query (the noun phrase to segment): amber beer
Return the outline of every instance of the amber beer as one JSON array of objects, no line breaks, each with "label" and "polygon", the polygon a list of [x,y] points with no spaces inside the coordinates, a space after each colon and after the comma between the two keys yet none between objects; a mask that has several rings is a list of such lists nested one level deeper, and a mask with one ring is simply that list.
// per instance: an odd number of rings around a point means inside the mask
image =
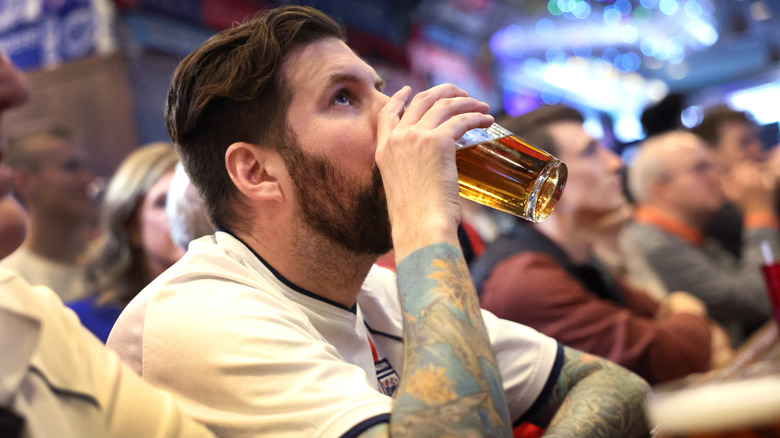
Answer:
[{"label": "amber beer", "polygon": [[471,130],[457,142],[459,147],[456,152],[456,160],[459,177],[459,190],[461,196],[496,209],[510,213],[534,222],[539,222],[548,217],[560,198],[567,178],[567,169],[565,164],[550,154],[536,147],[500,126],[494,123],[490,128]]},{"label": "amber beer", "polygon": [[709,383],[701,386],[675,390],[670,392],[652,393],[648,396],[646,407],[649,421],[657,426],[657,437],[672,438],[725,438],[780,437],[780,376],[774,375],[726,382]]}]

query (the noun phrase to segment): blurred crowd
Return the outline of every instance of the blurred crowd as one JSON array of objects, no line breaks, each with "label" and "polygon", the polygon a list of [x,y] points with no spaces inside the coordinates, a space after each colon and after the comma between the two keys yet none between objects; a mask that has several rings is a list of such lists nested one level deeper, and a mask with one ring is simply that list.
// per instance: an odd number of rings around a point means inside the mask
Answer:
[{"label": "blurred crowd", "polygon": [[[149,334],[179,330],[177,311],[196,309],[170,298],[191,290],[195,301],[206,290],[234,298],[253,291],[236,289],[259,260],[279,260],[270,270],[289,291],[315,288],[290,280],[304,268],[317,267],[299,278],[314,284],[332,282],[345,254],[364,256],[383,241],[366,230],[379,222],[370,205],[351,216],[351,206],[367,196],[320,157],[296,156],[285,133],[269,133],[269,140],[285,144],[278,154],[309,178],[299,184],[294,171],[275,174],[282,161],[254,153],[238,141],[212,159],[189,151],[210,146],[194,142],[200,129],[217,131],[227,139],[247,125],[219,126],[235,114],[257,109],[199,102],[201,109],[177,108],[168,123],[176,141],[139,145],[104,182],[90,171],[90,160],[74,128],[50,120],[30,125],[29,131],[3,139],[0,173],[0,335],[3,351],[15,350],[17,359],[0,358],[0,407],[5,418],[0,435],[65,436],[236,436],[254,426],[240,401],[228,394],[245,384],[254,371],[242,356],[219,356],[232,366],[186,360],[163,366],[148,352],[157,351],[161,357],[197,357],[179,346],[193,340],[223,314],[216,294],[204,301],[203,327],[190,327],[168,345]],[[573,108],[561,104],[541,107],[521,116],[500,116],[495,121],[567,163],[568,177],[563,195],[550,218],[533,224],[461,198],[456,246],[462,252],[480,307],[496,317],[528,327],[572,350],[614,363],[654,385],[727,367],[741,345],[773,318],[761,267],[780,254],[778,227],[780,148],[759,141],[757,124],[749,114],[722,105],[707,109],[700,124],[689,130],[674,122],[650,131],[628,163],[583,128],[584,117]],[[372,307],[359,298],[349,306],[334,298],[322,300],[372,322],[344,322],[372,349],[341,360],[380,365],[382,354],[393,357],[380,337],[400,339],[400,314],[370,320]],[[397,237],[411,225],[432,236],[424,211],[394,208],[400,195],[386,189],[396,252],[385,252],[367,279],[396,272],[400,281],[410,270]],[[29,84],[5,56],[0,61],[0,105],[3,111],[25,103]],[[348,250],[304,246],[309,234],[283,233],[294,212],[313,222],[312,228],[356,244]],[[539,436],[551,424],[511,412],[515,436]],[[224,382],[207,373],[236,374],[224,394],[214,387],[188,389],[183,377]],[[335,105],[355,104],[363,70],[349,72],[347,91],[336,93]],[[285,369],[279,376],[301,375],[306,385],[324,385],[332,371]],[[263,337],[267,348],[277,348],[302,327],[280,322],[278,339]],[[348,353],[325,333],[311,347],[339,357]],[[203,111],[214,123],[201,129],[180,119],[186,111]],[[258,319],[290,318],[288,308],[273,314],[281,298],[274,296]],[[226,162],[231,178],[213,176],[203,162]],[[294,255],[319,260],[280,273]],[[253,306],[236,300],[232,315],[239,322]],[[224,245],[225,261],[210,257],[205,245]],[[215,343],[242,343],[240,326]],[[302,128],[307,116],[289,121],[301,136],[319,134]],[[306,205],[287,209],[279,198],[305,198]],[[201,189],[218,179],[239,189]],[[335,424],[317,424],[306,430],[348,430]],[[485,319],[491,337],[510,335],[494,329],[492,315]],[[323,353],[301,348],[294,351],[320,361]],[[278,195],[269,183],[290,184],[290,191]],[[377,150],[377,160],[384,171],[392,160]],[[342,222],[356,230],[352,239],[341,236]],[[275,389],[274,397],[295,397],[287,387]],[[293,98],[288,111],[308,108]],[[299,417],[318,407],[297,406]],[[338,371],[338,378],[357,372],[355,367]],[[344,199],[330,195],[325,187],[344,192]],[[221,282],[206,278],[222,268]],[[254,281],[262,285],[276,282],[268,276]],[[405,117],[416,109],[409,96]],[[333,420],[353,423],[354,414]],[[337,380],[329,388],[352,384]],[[107,341],[127,364],[104,345]],[[357,398],[370,389],[354,389]],[[349,151],[332,153],[344,160]],[[353,151],[350,160],[366,158]],[[473,112],[486,112],[471,102]],[[296,249],[286,253],[273,247]]]}]

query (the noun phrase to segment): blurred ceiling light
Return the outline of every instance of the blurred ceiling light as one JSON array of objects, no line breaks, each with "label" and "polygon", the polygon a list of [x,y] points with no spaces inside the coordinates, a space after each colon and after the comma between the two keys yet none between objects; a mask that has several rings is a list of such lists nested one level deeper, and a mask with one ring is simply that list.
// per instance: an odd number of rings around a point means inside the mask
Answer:
[{"label": "blurred ceiling light", "polygon": [[636,42],[639,35],[639,31],[637,27],[631,24],[625,24],[620,27],[619,31],[621,40],[628,44],[632,44]]},{"label": "blurred ceiling light", "polygon": [[766,4],[763,0],[759,0],[752,3],[749,8],[751,18],[755,21],[763,21],[772,18],[772,13],[769,9]]},{"label": "blurred ceiling light", "polygon": [[780,109],[777,104],[780,99],[780,80],[776,82],[762,85],[733,93],[728,99],[729,103],[737,110],[747,111],[751,113],[759,124],[766,124],[780,121]]},{"label": "blurred ceiling light", "polygon": [[511,24],[505,28],[497,31],[491,36],[489,44],[492,52],[501,57],[515,58],[519,58],[525,53],[524,36],[524,32],[521,26],[516,24]]},{"label": "blurred ceiling light", "polygon": [[591,137],[599,139],[604,137],[604,127],[600,120],[596,117],[591,116],[586,118],[583,124],[583,128]]},{"label": "blurred ceiling light", "polygon": [[572,55],[582,58],[587,58],[591,56],[592,52],[592,47],[588,44],[583,44],[577,45],[572,46]]},{"label": "blurred ceiling light", "polygon": [[648,81],[645,85],[645,89],[649,102],[658,102],[662,100],[669,92],[669,88],[667,84],[663,81],[659,79],[653,79]]},{"label": "blurred ceiling light", "polygon": [[640,49],[642,53],[646,56],[650,57],[654,56],[658,51],[658,44],[654,39],[650,38],[644,38],[640,43]]},{"label": "blurred ceiling light", "polygon": [[617,0],[613,5],[613,7],[617,9],[620,13],[626,16],[630,15],[631,12],[633,8],[632,4],[627,0]]},{"label": "blurred ceiling light", "polygon": [[537,21],[535,26],[535,30],[537,34],[543,37],[548,37],[552,36],[555,31],[555,25],[552,20],[546,18],[542,18]]},{"label": "blurred ceiling light", "polygon": [[677,0],[660,0],[659,4],[659,8],[663,14],[670,15],[670,16],[676,14],[679,8],[679,4],[678,4]]},{"label": "blurred ceiling light", "polygon": [[687,63],[683,62],[678,63],[672,63],[668,64],[666,69],[668,74],[672,79],[679,80],[684,78],[690,73],[690,69]]},{"label": "blurred ceiling light", "polygon": [[526,60],[524,64],[524,71],[526,75],[531,76],[539,76],[542,74],[544,67],[544,63],[540,60],[536,58],[531,58]]},{"label": "blurred ceiling light", "polygon": [[697,19],[687,20],[684,26],[688,32],[692,35],[702,44],[706,46],[712,46],[719,38],[719,33],[713,25],[705,21]]},{"label": "blurred ceiling light", "polygon": [[683,9],[686,15],[690,18],[699,18],[703,13],[703,9],[700,3],[696,0],[688,0],[685,4]]},{"label": "blurred ceiling light", "polygon": [[566,61],[567,57],[564,51],[559,47],[554,46],[549,48],[546,52],[546,58],[548,63],[557,64],[561,64]]},{"label": "blurred ceiling light", "polygon": [[572,12],[575,17],[581,19],[585,19],[589,17],[592,11],[590,6],[586,1],[581,1],[576,4]]},{"label": "blurred ceiling light", "polygon": [[660,0],[640,0],[640,3],[644,8],[651,9],[655,8],[658,4]]},{"label": "blurred ceiling light", "polygon": [[621,24],[623,17],[619,10],[612,6],[609,6],[604,9],[603,13],[603,17],[604,23],[610,26],[617,26]]},{"label": "blurred ceiling light", "polygon": [[703,119],[703,113],[702,109],[698,106],[694,105],[684,109],[681,113],[681,122],[683,126],[690,129],[698,125]]},{"label": "blurred ceiling light", "polygon": [[615,137],[620,141],[624,143],[629,143],[644,138],[644,132],[639,118],[637,114],[626,113],[622,113],[618,115],[614,125],[614,129]]}]

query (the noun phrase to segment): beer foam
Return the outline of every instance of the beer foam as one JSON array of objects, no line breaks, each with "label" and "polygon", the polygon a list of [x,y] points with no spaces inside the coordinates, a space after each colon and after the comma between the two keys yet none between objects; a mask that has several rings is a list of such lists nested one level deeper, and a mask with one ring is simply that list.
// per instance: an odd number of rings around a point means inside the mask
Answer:
[{"label": "beer foam", "polygon": [[780,376],[771,376],[738,381],[714,383],[668,392],[654,392],[648,395],[646,408],[649,424],[659,424],[661,434],[677,434],[722,432],[742,428],[760,427],[780,423]]}]

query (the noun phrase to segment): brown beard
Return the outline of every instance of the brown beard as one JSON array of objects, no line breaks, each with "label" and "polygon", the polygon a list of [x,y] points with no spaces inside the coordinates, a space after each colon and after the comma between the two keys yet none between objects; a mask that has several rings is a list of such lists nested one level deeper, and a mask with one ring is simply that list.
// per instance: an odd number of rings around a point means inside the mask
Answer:
[{"label": "brown beard", "polygon": [[280,151],[284,159],[294,185],[304,223],[329,240],[356,254],[366,254],[379,255],[386,253],[392,248],[392,235],[381,176],[378,168],[374,165],[371,183],[364,186],[354,177],[337,168],[330,160],[306,153],[294,139],[288,139],[288,145]]}]

